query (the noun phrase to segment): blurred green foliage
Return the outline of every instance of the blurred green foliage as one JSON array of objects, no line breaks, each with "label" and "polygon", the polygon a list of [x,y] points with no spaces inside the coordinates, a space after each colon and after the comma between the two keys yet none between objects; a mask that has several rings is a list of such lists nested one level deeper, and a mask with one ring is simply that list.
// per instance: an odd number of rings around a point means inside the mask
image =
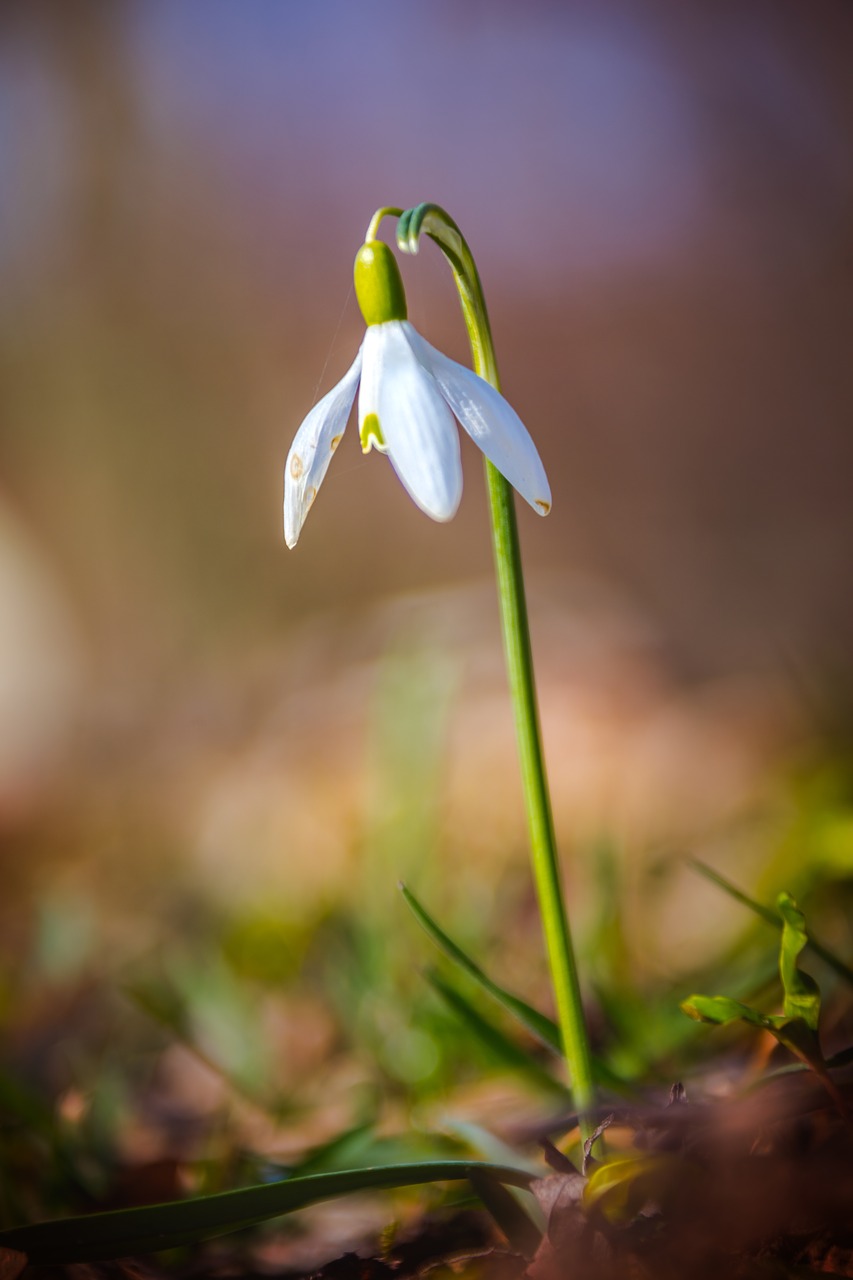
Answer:
[{"label": "blurred green foliage", "polygon": [[[452,674],[420,657],[391,657],[377,694],[373,739],[378,782],[359,841],[359,874],[318,915],[276,911],[276,903],[196,906],[181,936],[111,972],[100,964],[104,931],[96,896],[47,894],[38,902],[19,967],[4,971],[4,1066],[0,1084],[0,1207],[4,1224],[108,1204],[128,1169],[169,1157],[195,1191],[246,1184],[266,1170],[313,1172],[458,1153],[466,1147],[442,1128],[463,1097],[501,1082],[516,1096],[516,1121],[555,1112],[562,1090],[560,1063],[535,1029],[551,1024],[537,928],[526,891],[496,894],[491,912],[472,911],[456,896],[435,837],[433,814]],[[778,778],[762,813],[728,825],[718,849],[718,866],[748,838],[757,845],[747,907],[731,899],[722,870],[722,888],[704,882],[701,899],[718,894],[730,913],[711,956],[674,955],[660,968],[661,946],[646,950],[643,918],[658,896],[686,877],[703,882],[679,857],[646,858],[643,874],[626,881],[619,868],[624,852],[611,834],[575,855],[587,859],[594,893],[580,938],[589,1010],[605,1097],[664,1089],[674,1078],[702,1079],[710,1055],[725,1054],[749,1078],[747,1042],[731,1033],[714,1045],[678,1009],[691,990],[714,987],[770,1008],[780,1000],[767,886],[793,885],[815,930],[850,958],[848,903],[853,889],[853,806],[842,761],[816,756]],[[843,967],[811,954],[824,996],[823,1034],[827,1058],[847,1047],[852,1025]],[[414,894],[407,895],[431,941],[420,932],[390,879],[392,866],[405,868],[439,903],[454,931],[449,935]],[[417,831],[412,828],[408,797],[418,796]],[[795,938],[797,954],[807,942],[801,930]]]}]

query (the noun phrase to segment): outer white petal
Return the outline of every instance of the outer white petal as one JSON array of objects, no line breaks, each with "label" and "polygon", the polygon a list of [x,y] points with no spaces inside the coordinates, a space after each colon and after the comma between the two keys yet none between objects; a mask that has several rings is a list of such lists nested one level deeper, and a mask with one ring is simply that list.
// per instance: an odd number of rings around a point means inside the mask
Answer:
[{"label": "outer white petal", "polygon": [[295,546],[307,515],[346,426],[355,396],[362,367],[363,345],[344,378],[312,408],[297,432],[287,458],[284,476],[284,535],[287,546],[291,549]]},{"label": "outer white petal", "polygon": [[376,412],[391,462],[404,486],[419,507],[436,521],[448,521],[457,511],[462,491],[462,473],[458,431],[433,375],[418,359],[411,345],[412,328],[406,321],[389,321],[368,328],[363,348],[364,369],[363,384],[368,390],[369,412]]},{"label": "outer white petal", "polygon": [[432,372],[447,402],[463,427],[486,456],[531,506],[541,515],[546,515],[551,508],[551,494],[544,468],[532,439],[515,411],[498,391],[472,371],[439,352],[413,330],[410,336],[413,347],[421,360]]}]

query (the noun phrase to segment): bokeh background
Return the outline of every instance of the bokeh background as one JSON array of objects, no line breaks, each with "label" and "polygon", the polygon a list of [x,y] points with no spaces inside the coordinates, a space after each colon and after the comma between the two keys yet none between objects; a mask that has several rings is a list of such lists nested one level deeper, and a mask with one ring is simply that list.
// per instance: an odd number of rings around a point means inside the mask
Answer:
[{"label": "bokeh background", "polygon": [[[176,1036],[244,1087],[298,1093],[307,1080],[340,1102],[324,1133],[349,1116],[351,1090],[378,1068],[402,1089],[466,1075],[468,1049],[444,1051],[439,1013],[410,1017],[425,947],[395,894],[401,875],[540,1003],[548,1003],[525,867],[523,821],[498,637],[480,459],[466,441],[464,505],[451,525],[435,526],[413,507],[385,462],[346,436],[294,553],[281,540],[282,463],[301,417],[351,363],[362,329],[351,286],[352,259],[377,205],[441,202],[467,233],[484,278],[506,393],[538,441],[555,497],[548,520],[519,512],[557,821],[589,970],[673,979],[743,922],[725,900],[676,865],[679,854],[700,852],[746,884],[796,888],[810,867],[846,875],[853,853],[843,747],[853,619],[851,287],[853,283],[853,11],[843,0],[452,2],[213,0],[11,0],[0,8],[0,912],[7,1059],[82,1125],[97,1114],[103,1141],[136,1160],[173,1150],[175,1113],[222,1106],[222,1083],[202,1086]],[[466,360],[465,336],[447,267],[431,245],[403,265],[412,319],[435,346]],[[142,990],[154,1031],[126,994]],[[129,1098],[149,1089],[144,1119]]]}]

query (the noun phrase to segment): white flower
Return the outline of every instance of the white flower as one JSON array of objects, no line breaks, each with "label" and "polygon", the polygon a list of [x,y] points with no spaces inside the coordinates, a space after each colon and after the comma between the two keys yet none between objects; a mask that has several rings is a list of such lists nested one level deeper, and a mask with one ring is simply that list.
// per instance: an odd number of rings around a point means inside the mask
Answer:
[{"label": "white flower", "polygon": [[365,453],[374,446],[386,453],[406,490],[422,511],[437,521],[447,521],[456,513],[462,494],[462,471],[456,418],[486,456],[538,513],[545,516],[552,506],[549,485],[534,443],[515,411],[491,385],[470,370],[440,353],[422,338],[405,317],[405,301],[396,266],[386,245],[373,241],[362,247],[356,263],[356,287],[368,327],[361,347],[348,373],[309,413],[296,434],[287,459],[284,481],[284,530],[287,546],[293,548],[346,426],[359,385],[359,432]]}]

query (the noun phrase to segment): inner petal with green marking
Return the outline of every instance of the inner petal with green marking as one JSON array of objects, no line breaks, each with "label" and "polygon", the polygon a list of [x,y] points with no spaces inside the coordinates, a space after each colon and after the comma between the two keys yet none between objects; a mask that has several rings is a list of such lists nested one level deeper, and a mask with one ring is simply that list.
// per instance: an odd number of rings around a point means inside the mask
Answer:
[{"label": "inner petal with green marking", "polygon": [[362,450],[366,455],[374,446],[379,452],[387,453],[387,446],[381,428],[377,413],[368,413],[359,427],[359,433]]}]

